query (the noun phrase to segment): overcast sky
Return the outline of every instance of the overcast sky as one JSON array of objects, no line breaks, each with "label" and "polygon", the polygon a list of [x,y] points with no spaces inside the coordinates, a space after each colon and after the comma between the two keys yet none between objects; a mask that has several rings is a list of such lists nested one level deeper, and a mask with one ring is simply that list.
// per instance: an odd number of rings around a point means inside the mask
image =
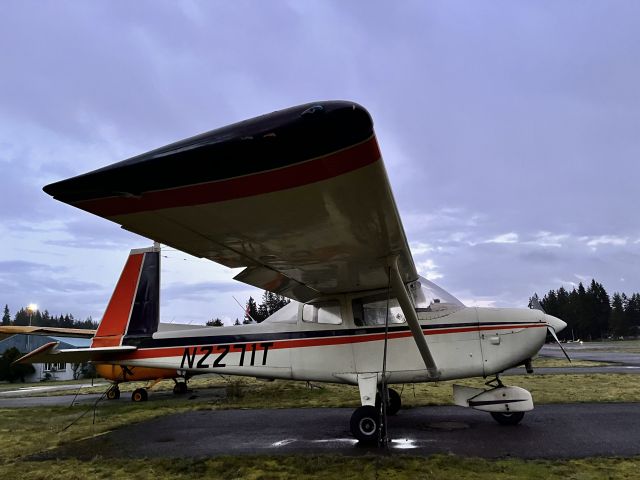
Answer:
[{"label": "overcast sky", "polygon": [[[633,1],[423,1],[381,2],[363,1],[102,1],[82,2],[6,0],[0,4],[0,303],[14,311],[33,301],[52,312],[100,319],[130,248],[149,245],[148,240],[120,230],[115,224],[55,201],[42,192],[42,186],[226,124],[301,103],[332,99],[356,100],[371,112],[389,176],[419,270],[470,305],[525,306],[530,295],[596,278],[610,291],[640,292],[640,224],[637,209],[640,203],[640,3]],[[216,316],[229,321],[243,315],[231,296],[243,302],[261,292],[231,280],[235,271],[173,251],[166,251],[162,273],[162,321],[203,323]]]}]

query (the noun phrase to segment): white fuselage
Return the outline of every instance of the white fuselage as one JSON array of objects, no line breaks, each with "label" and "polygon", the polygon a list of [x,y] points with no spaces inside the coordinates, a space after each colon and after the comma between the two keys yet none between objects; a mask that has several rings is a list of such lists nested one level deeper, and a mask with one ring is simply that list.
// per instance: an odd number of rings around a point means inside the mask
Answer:
[{"label": "white fuselage", "polygon": [[[257,377],[357,384],[357,375],[382,372],[385,325],[356,325],[350,296],[331,299],[337,306],[330,321],[339,323],[319,323],[320,315],[306,317],[305,305],[293,302],[261,324],[206,328],[195,330],[158,332],[120,362],[129,365],[176,369],[177,374],[215,373]],[[494,375],[533,357],[543,345],[546,335],[546,315],[538,310],[462,307],[448,309],[444,306],[441,310],[419,313],[420,323],[439,372],[438,380]],[[387,383],[410,383],[436,380],[429,377],[407,323],[390,323],[388,331]]]}]

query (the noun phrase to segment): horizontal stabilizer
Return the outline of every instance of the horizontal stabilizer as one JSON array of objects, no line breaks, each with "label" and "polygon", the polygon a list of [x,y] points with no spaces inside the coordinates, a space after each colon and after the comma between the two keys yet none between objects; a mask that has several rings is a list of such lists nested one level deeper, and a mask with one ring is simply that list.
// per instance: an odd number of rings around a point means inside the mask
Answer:
[{"label": "horizontal stabilizer", "polygon": [[108,362],[117,360],[122,353],[130,352],[137,349],[133,346],[123,346],[88,348],[66,349],[58,349],[59,342],[50,342],[40,347],[18,359],[13,363],[82,363],[90,361]]}]

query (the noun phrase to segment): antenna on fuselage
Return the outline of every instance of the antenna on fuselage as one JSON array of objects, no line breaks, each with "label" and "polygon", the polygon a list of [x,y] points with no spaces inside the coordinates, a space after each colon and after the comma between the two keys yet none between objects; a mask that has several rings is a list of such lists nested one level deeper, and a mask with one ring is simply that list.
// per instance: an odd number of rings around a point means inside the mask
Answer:
[{"label": "antenna on fuselage", "polygon": [[232,295],[232,297],[236,302],[243,312],[244,315],[249,317],[252,321],[254,323],[259,323],[250,315],[248,307],[243,307],[241,303],[237,300],[235,296]]}]

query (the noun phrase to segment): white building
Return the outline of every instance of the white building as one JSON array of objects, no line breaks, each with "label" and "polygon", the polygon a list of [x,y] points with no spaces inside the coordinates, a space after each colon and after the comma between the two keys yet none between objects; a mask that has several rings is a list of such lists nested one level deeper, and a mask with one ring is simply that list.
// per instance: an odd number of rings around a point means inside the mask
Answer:
[{"label": "white building", "polygon": [[[51,342],[60,342],[59,348],[67,349],[72,348],[89,347],[91,339],[79,338],[59,337],[17,334],[0,341],[0,356],[7,350],[13,347],[17,348],[20,352],[25,353]],[[46,380],[70,380],[74,379],[74,369],[75,365],[63,363],[47,363],[43,364],[32,364],[36,372],[25,377],[25,382],[36,382]]]}]

